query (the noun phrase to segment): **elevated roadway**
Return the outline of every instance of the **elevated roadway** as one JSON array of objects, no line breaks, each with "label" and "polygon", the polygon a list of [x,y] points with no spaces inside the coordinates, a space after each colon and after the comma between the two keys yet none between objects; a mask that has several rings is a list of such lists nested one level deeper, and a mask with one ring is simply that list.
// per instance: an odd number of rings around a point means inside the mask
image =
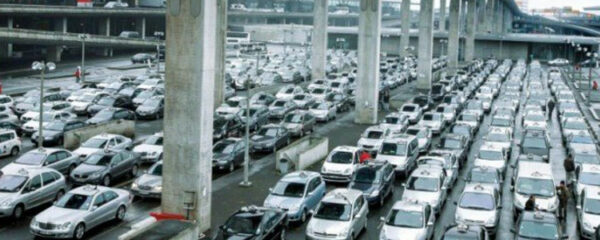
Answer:
[{"label": "elevated roadway", "polygon": [[[18,29],[0,28],[0,42],[9,42],[23,44],[48,45],[81,45],[81,40],[78,33],[66,33],[50,31],[30,30]],[[131,47],[140,48],[156,48],[156,44],[164,44],[164,41],[148,40],[125,38],[112,36],[90,35],[85,44],[88,46],[119,48],[127,48]]]}]

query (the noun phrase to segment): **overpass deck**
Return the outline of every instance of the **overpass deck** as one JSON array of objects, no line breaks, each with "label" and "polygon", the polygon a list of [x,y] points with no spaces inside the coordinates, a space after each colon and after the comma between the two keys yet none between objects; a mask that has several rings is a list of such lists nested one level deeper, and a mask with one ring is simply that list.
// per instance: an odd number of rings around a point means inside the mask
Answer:
[{"label": "overpass deck", "polygon": [[[0,42],[9,42],[23,44],[50,45],[81,45],[81,40],[78,33],[67,33],[50,31],[30,30],[18,29],[0,28]],[[86,41],[86,45],[91,46],[118,48],[136,47],[143,48],[155,48],[157,44],[164,44],[164,41],[148,40],[124,38],[113,36],[89,35],[89,37]]]}]

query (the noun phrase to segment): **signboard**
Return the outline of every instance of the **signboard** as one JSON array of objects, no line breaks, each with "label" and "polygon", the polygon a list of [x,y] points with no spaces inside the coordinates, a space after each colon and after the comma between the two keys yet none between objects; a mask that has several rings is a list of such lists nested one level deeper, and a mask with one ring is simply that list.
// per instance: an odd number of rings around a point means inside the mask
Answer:
[{"label": "signboard", "polygon": [[77,0],[77,7],[93,7],[93,1],[91,0]]}]

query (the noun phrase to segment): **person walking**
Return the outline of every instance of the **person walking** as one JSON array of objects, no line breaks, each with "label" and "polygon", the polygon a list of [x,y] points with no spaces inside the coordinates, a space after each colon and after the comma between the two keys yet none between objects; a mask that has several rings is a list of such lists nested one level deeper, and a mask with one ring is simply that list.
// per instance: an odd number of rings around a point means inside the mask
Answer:
[{"label": "person walking", "polygon": [[361,164],[371,159],[372,157],[367,151],[363,150],[362,151],[359,157],[359,163],[361,163]]},{"label": "person walking", "polygon": [[575,165],[573,159],[571,155],[568,155],[563,164],[566,174],[566,181],[570,183],[572,178],[573,173],[575,169]]},{"label": "person walking", "polygon": [[74,75],[76,79],[76,83],[79,83],[81,78],[81,68],[82,67],[78,66],[74,74]]},{"label": "person walking", "polygon": [[555,103],[553,99],[551,97],[547,104],[547,109],[549,114],[548,115],[549,120],[552,121],[552,116],[554,115],[552,115],[555,105]]},{"label": "person walking", "polygon": [[537,207],[536,208],[535,197],[534,195],[530,195],[530,196],[526,202],[524,207],[524,211],[535,211]]},{"label": "person walking", "polygon": [[382,92],[380,92],[378,96],[379,107],[378,108],[382,110],[385,110],[384,103],[383,98],[384,100],[384,91]]},{"label": "person walking", "polygon": [[561,221],[566,221],[567,208],[568,198],[569,198],[568,193],[568,189],[565,184],[564,180],[560,182],[559,186],[556,187],[557,195],[559,200],[558,215],[559,219],[563,220]]},{"label": "person walking", "polygon": [[389,107],[390,97],[390,93],[389,89],[386,88],[384,91],[383,98],[384,110],[387,112],[389,112],[390,106]]}]

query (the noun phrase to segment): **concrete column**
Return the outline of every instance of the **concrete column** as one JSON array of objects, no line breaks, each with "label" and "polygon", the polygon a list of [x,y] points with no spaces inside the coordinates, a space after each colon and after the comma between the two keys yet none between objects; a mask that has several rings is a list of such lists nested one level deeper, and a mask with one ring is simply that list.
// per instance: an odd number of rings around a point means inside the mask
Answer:
[{"label": "concrete column", "polygon": [[59,19],[56,19],[56,21],[54,21],[54,31],[58,32],[67,33],[67,24],[68,22],[67,17],[63,17]]},{"label": "concrete column", "polygon": [[[136,19],[136,30],[140,35],[142,39],[145,39],[146,35],[146,19],[145,17],[141,17]],[[213,22],[214,24],[214,20],[213,18]]]},{"label": "concrete column", "polygon": [[449,72],[452,73],[455,71],[458,66],[459,44],[459,26],[460,4],[461,0],[450,0],[449,13],[449,19],[448,42],[448,46],[447,50],[448,54],[448,64]]},{"label": "concrete column", "polygon": [[226,45],[227,25],[228,27],[227,16],[227,6],[228,8],[227,0],[217,0],[217,8],[218,12],[216,25],[217,31],[215,43],[216,47],[215,58],[215,79],[214,89],[215,87],[214,96],[214,107],[215,109],[219,106],[224,102],[225,76]]},{"label": "concrete column", "polygon": [[461,0],[461,8],[459,16],[460,16],[460,28],[459,30],[461,34],[465,34],[466,32],[466,22],[467,4],[467,0]]},{"label": "concrete column", "polygon": [[61,46],[50,46],[48,47],[47,48],[47,61],[51,61],[56,63],[61,62],[62,58],[63,47]]},{"label": "concrete column", "polygon": [[497,2],[495,13],[494,21],[495,21],[494,31],[497,33],[502,33],[503,25],[503,15],[504,5],[502,1],[497,0],[496,2]]},{"label": "concrete column", "polygon": [[355,122],[361,124],[376,124],[377,120],[379,85],[379,68],[381,28],[381,4],[380,0],[360,0],[359,32],[358,41],[358,81],[356,99]]},{"label": "concrete column", "polygon": [[410,34],[410,21],[411,13],[410,8],[411,0],[402,0],[401,7],[401,27],[400,50],[400,57],[404,57],[408,55],[408,51],[406,50],[409,46]]},{"label": "concrete column", "polygon": [[493,27],[495,23],[495,19],[494,18],[496,1],[499,1],[497,0],[487,0],[486,9],[486,17],[484,18],[486,22],[487,30],[488,33],[490,33],[494,32],[494,28]]},{"label": "concrete column", "polygon": [[472,61],[474,59],[475,43],[475,35],[476,29],[475,24],[477,15],[476,8],[476,0],[467,0],[468,8],[468,12],[464,15],[466,15],[467,21],[465,40],[465,61],[468,62]]},{"label": "concrete column", "polygon": [[505,8],[504,11],[504,22],[503,20],[504,26],[504,33],[507,33],[512,31],[512,13],[509,8]]},{"label": "concrete column", "polygon": [[[8,43],[7,45],[6,52],[6,56],[8,57],[12,57],[13,53],[13,45],[12,43]],[[14,23],[14,21],[12,17],[10,17],[7,19],[8,23],[7,25],[8,29],[13,29]]]},{"label": "concrete column", "polygon": [[311,61],[312,69],[312,79],[325,79],[326,75],[326,68],[327,42],[328,34],[327,36],[328,14],[328,0],[315,0],[314,5],[314,15],[312,37]]},{"label": "concrete column", "polygon": [[[106,17],[100,21],[99,30],[99,34],[105,36],[110,36],[111,25],[111,21],[110,17]],[[112,48],[103,48],[101,54],[101,55],[106,57],[111,56],[113,51]]]},{"label": "concrete column", "polygon": [[417,81],[417,91],[428,94],[431,88],[432,76],[433,39],[433,1],[420,1],[419,28],[418,58],[418,67],[417,72],[418,76]]},{"label": "concrete column", "polygon": [[186,215],[198,224],[197,232],[203,232],[209,229],[211,225],[212,149],[215,61],[215,43],[217,31],[215,21],[217,17],[217,0],[180,0],[167,2],[166,31],[166,81],[164,132],[164,148],[163,187],[161,207],[161,211],[171,213]]},{"label": "concrete column", "polygon": [[439,31],[446,31],[446,0],[440,0],[440,4],[439,21]]},{"label": "concrete column", "polygon": [[486,0],[477,0],[477,5],[476,3],[477,9],[477,22],[476,24],[477,32],[485,32],[486,30],[485,24],[486,14]]}]

